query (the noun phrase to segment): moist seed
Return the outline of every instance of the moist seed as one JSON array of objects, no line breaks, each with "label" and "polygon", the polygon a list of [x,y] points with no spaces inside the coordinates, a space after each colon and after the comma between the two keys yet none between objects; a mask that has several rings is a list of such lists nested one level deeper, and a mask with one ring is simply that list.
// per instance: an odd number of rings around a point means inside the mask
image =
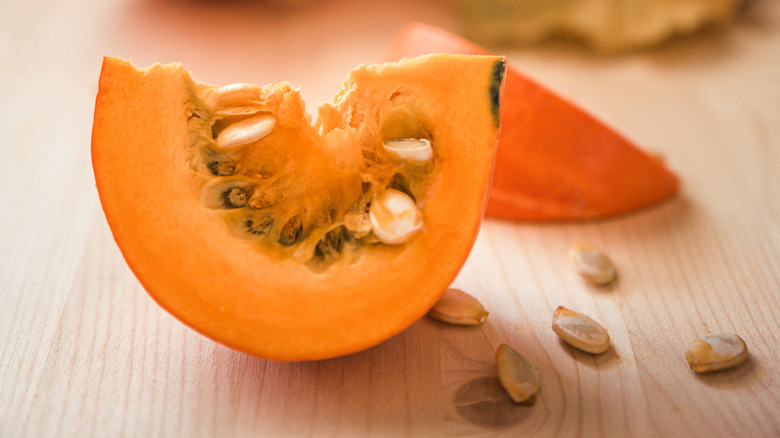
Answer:
[{"label": "moist seed", "polygon": [[392,189],[387,189],[386,191],[376,196],[369,207],[369,217],[374,234],[381,242],[388,244],[401,244],[405,242],[424,225],[421,211],[410,197],[402,192]]},{"label": "moist seed", "polygon": [[288,221],[282,228],[278,242],[285,246],[290,246],[296,243],[301,236],[303,229],[303,225],[300,216],[295,216],[288,220]]},{"label": "moist seed", "polygon": [[208,169],[212,175],[219,176],[230,176],[235,174],[237,168],[235,163],[227,161],[212,161],[207,164]]},{"label": "moist seed", "polygon": [[406,138],[408,139],[388,140],[383,143],[384,149],[389,153],[403,160],[418,164],[424,163],[430,160],[433,154],[430,140],[422,139]]},{"label": "moist seed", "polygon": [[228,209],[240,208],[246,206],[249,200],[250,196],[247,190],[243,188],[239,187],[232,187],[227,190],[225,190],[222,194],[223,205]]},{"label": "moist seed", "polygon": [[328,259],[332,259],[339,256],[343,248],[346,237],[346,229],[342,225],[325,234],[321,240],[317,244],[315,248],[315,256],[319,258]]},{"label": "moist seed", "polygon": [[266,234],[273,224],[273,219],[264,215],[259,217],[245,219],[244,224],[246,231],[251,234],[257,236]]},{"label": "moist seed", "polygon": [[276,120],[271,114],[260,114],[229,125],[220,131],[216,138],[216,142],[219,147],[225,149],[229,149],[243,146],[258,141],[267,136],[273,131]]}]

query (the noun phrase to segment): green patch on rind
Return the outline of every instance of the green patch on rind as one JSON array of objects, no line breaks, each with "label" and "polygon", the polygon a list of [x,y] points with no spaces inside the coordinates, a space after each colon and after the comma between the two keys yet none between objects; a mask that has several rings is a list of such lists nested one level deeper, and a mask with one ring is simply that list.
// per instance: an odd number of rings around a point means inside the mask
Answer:
[{"label": "green patch on rind", "polygon": [[500,111],[501,89],[505,74],[506,66],[505,60],[501,59],[494,64],[491,76],[491,81],[489,89],[490,107],[495,127],[500,127]]}]

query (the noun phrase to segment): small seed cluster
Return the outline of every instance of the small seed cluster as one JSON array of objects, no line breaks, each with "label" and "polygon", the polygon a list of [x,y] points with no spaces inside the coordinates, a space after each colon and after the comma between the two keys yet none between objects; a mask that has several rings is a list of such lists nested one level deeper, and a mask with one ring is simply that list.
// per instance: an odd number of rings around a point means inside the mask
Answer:
[{"label": "small seed cluster", "polygon": [[[277,131],[286,129],[270,109],[260,103],[266,92],[262,87],[246,84],[235,84],[216,88],[205,87],[196,93],[199,106],[192,110],[190,118],[190,144],[199,151],[206,177],[201,192],[202,203],[207,208],[220,211],[237,237],[275,244],[279,248],[291,247],[289,254],[313,254],[310,261],[329,263],[337,259],[348,245],[354,248],[364,245],[379,244],[398,245],[406,242],[423,227],[424,217],[405,171],[423,179],[434,154],[432,142],[429,138],[395,138],[382,141],[377,146],[391,164],[384,168],[397,169],[384,187],[367,182],[353,184],[356,193],[323,195],[323,212],[291,211],[295,206],[283,200],[290,195],[279,189],[282,176],[277,165],[258,163],[258,157],[274,156],[269,152],[263,152],[273,145],[283,144],[274,138]],[[374,159],[377,152],[368,152]],[[301,245],[308,249],[299,252]],[[245,157],[252,157],[249,165]]]},{"label": "small seed cluster", "polygon": [[[691,369],[698,373],[709,373],[733,368],[745,362],[748,357],[748,348],[743,339],[736,334],[724,333],[711,333],[698,338],[690,344],[685,353],[685,357]],[[499,382],[515,403],[533,404],[541,385],[540,375],[535,365],[508,344],[501,344],[496,351],[496,366]],[[599,322],[584,314],[559,306],[554,312],[552,318],[552,328],[559,338],[568,345],[581,351],[595,355],[602,354],[610,348],[611,341],[607,331]],[[452,324],[472,326],[482,324],[489,314],[476,298],[461,290],[450,287],[428,313],[432,318]],[[569,256],[575,271],[592,284],[602,286],[610,284],[616,278],[616,271],[610,259],[605,253],[588,243],[579,243],[571,249]]]}]

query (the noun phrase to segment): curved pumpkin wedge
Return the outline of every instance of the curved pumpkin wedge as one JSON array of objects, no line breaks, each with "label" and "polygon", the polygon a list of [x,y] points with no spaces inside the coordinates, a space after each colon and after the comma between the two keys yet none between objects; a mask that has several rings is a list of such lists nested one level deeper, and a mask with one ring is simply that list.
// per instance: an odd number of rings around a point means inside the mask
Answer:
[{"label": "curved pumpkin wedge", "polygon": [[[679,189],[680,181],[661,161],[645,152],[609,127],[577,107],[508,66],[501,109],[501,131],[495,172],[486,215],[499,218],[535,221],[556,221],[604,218],[651,206],[675,195]],[[487,54],[486,50],[440,28],[420,23],[413,23],[401,29],[390,46],[387,59],[393,60],[435,52],[473,54]]]},{"label": "curved pumpkin wedge", "polygon": [[112,233],[128,265],[154,300],[178,319],[208,337],[236,350],[277,361],[313,360],[343,355],[371,347],[403,330],[425,314],[449,286],[469,255],[484,212],[497,147],[499,102],[505,60],[499,56],[431,55],[383,65],[361,66],[350,72],[332,103],[320,105],[317,122],[313,125],[297,90],[286,83],[258,86],[243,84],[214,87],[194,81],[182,66],[173,64],[138,70],[125,60],[104,58],[92,132],[92,160],[99,196]]}]

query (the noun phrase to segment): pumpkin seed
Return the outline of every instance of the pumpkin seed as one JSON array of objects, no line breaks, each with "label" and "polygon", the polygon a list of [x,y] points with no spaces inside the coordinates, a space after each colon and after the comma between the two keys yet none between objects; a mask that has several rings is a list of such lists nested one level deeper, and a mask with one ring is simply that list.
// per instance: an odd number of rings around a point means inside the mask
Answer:
[{"label": "pumpkin seed", "polygon": [[244,207],[249,201],[254,190],[254,184],[246,180],[235,178],[220,178],[213,180],[204,187],[202,194],[202,201],[206,207],[213,209],[234,209]]},{"label": "pumpkin seed", "polygon": [[290,246],[297,242],[303,232],[303,224],[300,216],[296,215],[289,219],[287,223],[283,227],[280,234],[278,242],[285,246]]},{"label": "pumpkin seed", "polygon": [[225,161],[216,160],[208,162],[207,167],[212,174],[216,176],[229,176],[235,174],[237,167],[235,162],[229,161]]},{"label": "pumpkin seed", "polygon": [[270,134],[275,126],[276,120],[271,114],[260,114],[240,121],[232,124],[223,129],[217,136],[216,142],[219,147],[224,149],[228,149],[246,145],[260,140]]},{"label": "pumpkin seed", "polygon": [[413,200],[407,195],[397,190],[388,189],[374,197],[369,210],[369,218],[374,233],[381,242],[388,244],[400,244],[405,242],[423,225],[422,214]]},{"label": "pumpkin seed", "polygon": [[251,105],[259,98],[262,93],[262,88],[252,84],[240,83],[236,83],[218,87],[216,87],[207,92],[205,97],[210,106],[219,111],[228,107],[239,107]]},{"label": "pumpkin seed", "polygon": [[591,318],[580,313],[559,306],[554,312],[552,326],[554,332],[564,341],[571,346],[586,352],[594,354],[598,354],[607,350],[610,345],[610,338],[603,326]]},{"label": "pumpkin seed", "polygon": [[453,288],[448,288],[436,304],[429,310],[428,315],[435,319],[452,324],[461,325],[478,325],[484,322],[487,318],[489,314],[477,299],[462,290]]},{"label": "pumpkin seed", "polygon": [[245,188],[236,186],[237,187],[232,187],[226,190],[222,193],[223,205],[228,209],[245,207],[249,201],[250,194]]},{"label": "pumpkin seed", "polygon": [[252,196],[248,204],[250,208],[257,209],[264,209],[272,206],[274,203],[273,199],[269,195],[265,193],[261,193],[260,191],[256,191]]},{"label": "pumpkin seed", "polygon": [[263,215],[259,215],[255,216],[245,217],[243,224],[245,231],[255,236],[260,236],[264,235],[269,231],[272,226],[274,222],[273,218]]},{"label": "pumpkin seed", "polygon": [[346,237],[346,230],[344,226],[341,226],[329,231],[323,237],[316,245],[314,255],[321,259],[333,259],[339,256],[343,248]]},{"label": "pumpkin seed", "polygon": [[420,164],[429,161],[433,155],[431,144],[430,140],[424,139],[405,138],[407,139],[387,140],[383,144],[384,149],[392,155],[407,161]]},{"label": "pumpkin seed", "polygon": [[735,367],[744,362],[748,356],[748,350],[746,344],[742,338],[735,334],[720,333],[718,334],[707,334],[693,341],[688,348],[685,354],[686,359],[690,367],[697,373],[705,373],[723,370]]},{"label": "pumpkin seed", "polygon": [[351,232],[356,239],[359,239],[368,235],[372,230],[372,226],[369,218],[369,214],[365,212],[351,212],[344,215],[344,224],[347,230]]},{"label": "pumpkin seed", "polygon": [[540,388],[540,377],[537,368],[529,361],[519,353],[507,344],[501,344],[498,348],[496,355],[496,363],[499,381],[515,403],[533,403]]},{"label": "pumpkin seed", "polygon": [[590,283],[601,286],[607,285],[616,279],[616,272],[613,264],[610,258],[603,252],[590,243],[580,242],[573,247],[569,252],[569,256],[575,271]]}]

